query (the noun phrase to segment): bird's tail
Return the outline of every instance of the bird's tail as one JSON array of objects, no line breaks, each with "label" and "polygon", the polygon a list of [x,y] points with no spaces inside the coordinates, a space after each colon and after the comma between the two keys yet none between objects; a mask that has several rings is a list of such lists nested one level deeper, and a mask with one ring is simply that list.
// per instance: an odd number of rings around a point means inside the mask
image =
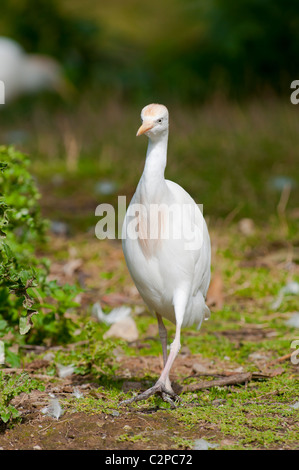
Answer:
[{"label": "bird's tail", "polygon": [[201,326],[203,320],[208,320],[210,318],[211,314],[209,307],[205,304],[204,306],[204,310],[203,314],[204,313],[197,327],[197,330],[199,330]]},{"label": "bird's tail", "polygon": [[211,314],[209,307],[205,304],[204,311],[204,319],[207,320],[210,318]]}]

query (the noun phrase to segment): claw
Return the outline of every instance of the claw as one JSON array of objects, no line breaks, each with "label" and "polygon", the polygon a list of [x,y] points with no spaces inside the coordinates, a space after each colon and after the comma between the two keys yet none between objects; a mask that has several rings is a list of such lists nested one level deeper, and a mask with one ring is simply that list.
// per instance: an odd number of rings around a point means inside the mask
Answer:
[{"label": "claw", "polygon": [[176,404],[175,403],[168,395],[163,392],[162,393],[162,398],[165,402],[169,403],[172,409],[175,409],[176,408]]}]

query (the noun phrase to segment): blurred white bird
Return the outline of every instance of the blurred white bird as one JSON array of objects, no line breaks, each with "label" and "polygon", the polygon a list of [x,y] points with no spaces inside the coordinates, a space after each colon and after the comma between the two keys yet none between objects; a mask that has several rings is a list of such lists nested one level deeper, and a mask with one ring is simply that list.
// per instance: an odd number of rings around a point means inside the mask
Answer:
[{"label": "blurred white bird", "polygon": [[[199,328],[203,320],[210,317],[210,312],[205,302],[210,280],[211,251],[209,233],[201,211],[189,194],[177,184],[164,178],[167,155],[168,133],[168,110],[163,104],[149,104],[141,112],[142,124],[138,131],[137,136],[144,134],[148,136],[149,140],[144,170],[125,217],[122,234],[124,255],[130,273],[140,294],[151,312],[157,316],[159,332],[163,353],[164,368],[156,384],[141,394],[123,402],[125,404],[145,399],[157,392],[161,394],[164,400],[175,406],[173,399],[178,399],[171,386],[169,376],[170,370],[180,348],[181,327],[197,324]],[[170,347],[170,352],[167,357],[167,332],[161,317],[167,318],[177,326],[174,340]]]},{"label": "blurred white bird", "polygon": [[9,103],[14,99],[24,94],[36,93],[43,90],[50,90],[58,92],[63,92],[64,84],[64,80],[60,64],[54,59],[47,56],[35,54],[26,54],[20,45],[12,39],[4,37],[0,37],[0,80],[4,82],[5,92],[5,103]]}]

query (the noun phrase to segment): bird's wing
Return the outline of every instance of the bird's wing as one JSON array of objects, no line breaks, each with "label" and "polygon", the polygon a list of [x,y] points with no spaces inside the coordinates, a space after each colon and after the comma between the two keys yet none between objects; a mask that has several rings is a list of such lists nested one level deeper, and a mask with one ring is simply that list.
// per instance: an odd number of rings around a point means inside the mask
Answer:
[{"label": "bird's wing", "polygon": [[193,275],[191,292],[195,297],[200,289],[205,299],[210,281],[211,248],[209,235],[206,223],[202,213],[200,209],[191,196],[179,185],[171,181],[166,180],[167,185],[175,201],[180,204],[188,206],[189,204],[191,209],[192,208],[190,216],[192,220],[189,221],[191,229],[197,230],[199,235],[201,236],[201,241],[199,244],[195,243],[194,249],[192,249],[192,243],[186,246],[191,248],[184,253],[192,261],[193,265]]}]

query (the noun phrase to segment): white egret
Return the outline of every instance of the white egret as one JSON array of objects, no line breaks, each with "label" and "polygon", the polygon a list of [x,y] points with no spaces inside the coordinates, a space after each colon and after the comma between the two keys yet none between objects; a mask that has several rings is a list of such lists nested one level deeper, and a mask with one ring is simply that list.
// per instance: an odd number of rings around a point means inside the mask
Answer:
[{"label": "white egret", "polygon": [[[124,402],[126,404],[145,399],[156,393],[160,393],[164,400],[175,406],[173,399],[178,399],[172,388],[169,376],[171,368],[180,348],[181,328],[195,324],[200,327],[202,321],[211,315],[205,301],[210,281],[211,250],[208,229],[200,209],[188,193],[176,183],[165,179],[164,174],[166,165],[169,123],[168,109],[163,105],[151,104],[143,108],[141,115],[142,124],[138,131],[137,136],[144,134],[149,138],[144,170],[125,217],[122,234],[124,255],[131,276],[141,296],[151,312],[157,316],[160,339],[162,346],[164,367],[156,384],[144,392]],[[176,325],[176,334],[168,356],[167,351],[167,332],[162,317],[166,318]]]},{"label": "white egret", "polygon": [[0,80],[4,83],[5,95],[5,103],[9,103],[16,98],[24,94],[30,94],[39,92],[45,90],[50,90],[63,93],[65,82],[60,64],[53,58],[45,55],[33,54],[27,54],[17,42],[9,38],[4,37],[0,37]]}]

